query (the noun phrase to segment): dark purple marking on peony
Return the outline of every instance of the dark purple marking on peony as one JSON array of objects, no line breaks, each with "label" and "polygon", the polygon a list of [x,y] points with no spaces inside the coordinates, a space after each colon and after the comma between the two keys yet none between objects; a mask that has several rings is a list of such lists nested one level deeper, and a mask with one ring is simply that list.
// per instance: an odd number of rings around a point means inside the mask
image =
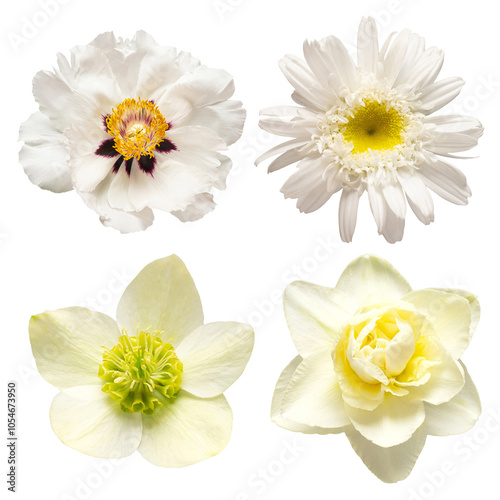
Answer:
[{"label": "dark purple marking on peony", "polygon": [[141,156],[138,162],[141,170],[146,173],[152,174],[154,170],[156,162],[156,158],[153,156],[154,157],[145,156]]},{"label": "dark purple marking on peony", "polygon": [[129,176],[130,176],[131,172],[131,170],[134,158],[129,158],[131,159],[126,160],[126,165],[125,163],[126,169],[126,171]]},{"label": "dark purple marking on peony", "polygon": [[113,166],[113,173],[115,173],[116,174],[119,170],[124,160],[123,156],[120,156],[116,161]]},{"label": "dark purple marking on peony", "polygon": [[[127,160],[114,148],[115,143],[115,139],[109,139],[104,141],[103,141],[95,153],[97,155],[110,158],[117,158],[113,165],[112,171],[116,174],[118,173],[124,161],[127,174],[130,176],[134,158],[131,158]],[[145,155],[139,158],[138,163],[139,167],[142,171],[151,175],[152,177],[156,163],[156,158]],[[155,147],[155,152],[162,153],[167,153],[178,150],[177,148],[169,139],[165,138]]]},{"label": "dark purple marking on peony", "polygon": [[110,139],[102,142],[98,149],[95,152],[96,155],[107,157],[115,157],[119,155],[119,153],[114,147],[114,143],[115,145],[114,139]]},{"label": "dark purple marking on peony", "polygon": [[111,115],[109,114],[105,115],[102,115],[104,128],[106,132],[108,131],[107,120],[107,118]]},{"label": "dark purple marking on peony", "polygon": [[156,146],[156,151],[163,153],[167,153],[171,151],[177,150],[176,146],[169,140],[168,139],[164,139]]}]

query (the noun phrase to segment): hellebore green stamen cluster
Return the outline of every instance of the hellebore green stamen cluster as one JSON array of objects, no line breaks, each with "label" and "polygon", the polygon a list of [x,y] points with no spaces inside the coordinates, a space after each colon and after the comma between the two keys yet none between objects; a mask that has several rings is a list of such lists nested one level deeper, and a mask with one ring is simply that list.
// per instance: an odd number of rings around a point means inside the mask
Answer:
[{"label": "hellebore green stamen cluster", "polygon": [[141,412],[149,416],[159,408],[176,397],[181,388],[183,366],[176,354],[171,344],[163,342],[157,335],[162,332],[155,331],[151,333],[139,330],[137,337],[129,337],[124,329],[116,345],[110,350],[105,350],[98,374],[101,379],[105,381],[101,391],[109,393],[112,398],[120,403],[121,409],[127,413]]}]

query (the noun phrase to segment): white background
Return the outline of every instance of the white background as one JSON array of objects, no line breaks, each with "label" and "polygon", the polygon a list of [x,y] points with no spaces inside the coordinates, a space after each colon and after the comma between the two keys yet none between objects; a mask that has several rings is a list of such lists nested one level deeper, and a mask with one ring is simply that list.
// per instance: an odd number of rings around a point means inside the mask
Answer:
[{"label": "white background", "polygon": [[[52,0],[52,14],[44,16],[40,0],[9,2],[9,14],[2,16],[2,61],[0,219],[1,308],[3,391],[8,379],[18,380],[18,499],[146,498],[223,500],[328,499],[368,496],[373,499],[468,498],[497,487],[500,434],[499,349],[498,180],[500,70],[498,66],[498,17],[491,12],[491,0],[468,2],[425,0],[388,0],[345,2],[330,0],[284,0],[100,1]],[[118,35],[130,38],[138,28],[149,31],[159,43],[189,51],[208,66],[225,68],[235,76],[237,96],[249,111],[244,135],[231,151],[235,166],[226,191],[217,196],[218,208],[199,222],[184,224],[168,214],[157,213],[154,225],[146,231],[126,236],[104,227],[74,192],[58,195],[41,190],[29,182],[17,160],[19,124],[37,109],[31,93],[31,79],[39,69],[51,69],[58,51],[65,53],[74,45],[88,43],[101,32],[112,30]],[[374,15],[382,38],[407,26],[447,53],[441,77],[460,75],[468,82],[448,111],[476,115],[487,130],[472,160],[455,162],[466,174],[473,192],[469,207],[456,207],[435,197],[436,223],[423,227],[410,212],[403,242],[390,246],[377,232],[365,199],[362,205],[353,244],[341,243],[337,230],[338,194],[315,214],[301,215],[290,200],[285,201],[279,189],[294,167],[267,176],[265,166],[253,167],[253,159],[278,141],[257,128],[259,108],[290,103],[291,89],[276,64],[285,53],[301,54],[302,40],[336,34],[352,49],[361,15]],[[333,287],[342,270],[353,258],[370,252],[390,260],[414,287],[461,287],[479,295],[483,315],[474,339],[463,358],[481,395],[484,413],[474,429],[462,436],[429,439],[409,479],[394,485],[383,484],[365,468],[343,435],[303,435],[284,430],[271,423],[269,411],[275,381],[295,354],[278,297],[287,283],[298,278]],[[226,393],[234,413],[233,437],[226,449],[216,457],[183,469],[161,469],[150,464],[137,453],[117,464],[85,456],[63,445],[52,432],[48,415],[50,403],[57,390],[44,381],[34,369],[27,328],[30,315],[71,305],[85,305],[112,315],[126,283],[150,261],[174,253],[187,264],[201,295],[207,321],[236,320],[251,322],[256,332],[255,350],[244,374]],[[27,21],[42,24],[16,47]],[[6,472],[7,449],[2,445],[1,470]],[[6,434],[6,416],[1,418],[1,436]],[[292,446],[295,455],[282,452]],[[0,488],[6,492],[5,474]]]}]

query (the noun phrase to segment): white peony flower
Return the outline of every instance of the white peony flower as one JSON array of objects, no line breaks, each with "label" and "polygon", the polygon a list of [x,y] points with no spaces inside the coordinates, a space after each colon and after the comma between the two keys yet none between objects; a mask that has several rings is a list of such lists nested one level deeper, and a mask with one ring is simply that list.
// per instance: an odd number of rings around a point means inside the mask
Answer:
[{"label": "white peony flower", "polygon": [[426,49],[424,39],[408,30],[390,37],[379,50],[375,21],[371,17],[361,21],[358,37],[357,66],[352,60],[343,44],[333,36],[317,41],[305,41],[304,46],[305,62],[290,54],[280,61],[281,70],[295,89],[292,96],[298,107],[274,107],[263,110],[260,125],[266,131],[292,139],[273,148],[256,160],[256,164],[275,155],[279,155],[269,166],[270,173],[296,162],[298,169],[281,188],[285,198],[296,198],[300,212],[312,212],[323,206],[337,191],[342,191],[339,207],[339,227],[342,240],[350,242],[355,229],[359,198],[367,190],[371,209],[379,231],[391,243],[401,240],[403,236],[407,202],[420,221],[427,225],[434,220],[433,200],[427,188],[452,203],[465,205],[471,193],[463,173],[442,159],[474,147],[483,131],[480,122],[474,118],[456,115],[430,116],[457,96],[463,84],[462,79],[454,77],[436,81],[444,59],[443,52],[434,47]]},{"label": "white peony flower", "polygon": [[100,458],[119,458],[127,456],[137,450],[151,463],[165,467],[180,467],[192,464],[217,454],[226,446],[232,430],[232,413],[223,393],[241,374],[251,354],[254,340],[253,330],[246,324],[230,322],[217,322],[204,325],[200,298],[191,277],[182,261],[175,255],[154,262],[145,267],[126,289],[118,305],[116,322],[107,315],[79,307],[72,307],[44,313],[32,317],[29,329],[32,349],[40,374],[49,382],[61,390],[52,403],[50,414],[52,428],[62,442],[83,453]]},{"label": "white peony flower", "polygon": [[20,138],[25,143],[20,152],[20,160],[30,180],[42,188],[57,192],[74,189],[92,209],[98,213],[103,224],[127,232],[145,229],[153,222],[153,208],[170,212],[182,221],[198,220],[215,207],[212,194],[214,189],[225,189],[225,179],[231,167],[230,159],[220,153],[241,136],[246,114],[239,101],[228,100],[234,93],[233,79],[226,71],[203,66],[188,53],[158,45],[147,33],[139,31],[132,40],[116,39],[112,33],[101,34],[91,44],[72,48],[69,62],[61,53],[57,56],[58,67],[51,71],[40,71],[33,80],[33,93],[40,110],[21,125]]},{"label": "white peony flower", "polygon": [[384,482],[394,482],[404,479],[411,471],[428,435],[442,436],[462,433],[473,426],[481,411],[480,401],[475,387],[464,366],[459,359],[469,343],[479,320],[480,309],[476,296],[464,291],[453,289],[428,289],[413,291],[405,280],[388,262],[373,256],[364,256],[352,262],[346,269],[334,289],[303,282],[295,282],[288,286],[284,295],[284,308],[291,335],[299,354],[283,372],[276,386],[270,415],[276,424],[293,431],[324,434],[345,432],[354,449],[369,469]]}]

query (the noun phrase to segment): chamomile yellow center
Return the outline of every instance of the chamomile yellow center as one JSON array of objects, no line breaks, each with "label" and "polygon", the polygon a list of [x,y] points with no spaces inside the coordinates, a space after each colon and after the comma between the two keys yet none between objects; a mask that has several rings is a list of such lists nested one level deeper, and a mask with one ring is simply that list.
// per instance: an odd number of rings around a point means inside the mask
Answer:
[{"label": "chamomile yellow center", "polygon": [[340,127],[340,132],[347,142],[352,142],[353,146],[352,153],[363,153],[369,150],[376,151],[383,151],[391,149],[402,143],[403,139],[402,135],[404,131],[404,118],[393,108],[389,107],[385,104],[371,99],[355,110],[344,126]]},{"label": "chamomile yellow center", "polygon": [[145,156],[154,157],[153,153],[158,145],[165,139],[166,132],[169,128],[169,125],[156,105],[153,101],[144,100],[140,99],[126,99],[112,110],[112,113],[106,117],[106,125],[109,134],[114,137],[114,147],[123,157],[126,161],[132,158],[139,160],[141,156]]},{"label": "chamomile yellow center", "polygon": [[357,189],[360,182],[371,181],[388,175],[403,166],[410,169],[416,168],[421,160],[422,145],[426,139],[426,130],[422,115],[414,110],[414,106],[417,96],[387,86],[385,82],[376,80],[372,75],[363,75],[360,79],[358,88],[345,94],[341,99],[323,114],[318,115],[317,127],[313,133],[312,138],[319,152],[327,161],[328,165],[324,174],[334,189],[334,185],[351,186]]},{"label": "chamomile yellow center", "polygon": [[183,366],[176,354],[171,344],[163,342],[158,336],[160,332],[149,332],[141,331],[134,337],[129,337],[124,329],[115,346],[111,349],[105,349],[102,363],[99,367],[98,375],[105,382],[102,388],[103,392],[109,393],[111,397],[119,403],[122,410],[127,413],[141,412],[147,415],[151,414],[170,400],[176,397],[181,388]]}]

